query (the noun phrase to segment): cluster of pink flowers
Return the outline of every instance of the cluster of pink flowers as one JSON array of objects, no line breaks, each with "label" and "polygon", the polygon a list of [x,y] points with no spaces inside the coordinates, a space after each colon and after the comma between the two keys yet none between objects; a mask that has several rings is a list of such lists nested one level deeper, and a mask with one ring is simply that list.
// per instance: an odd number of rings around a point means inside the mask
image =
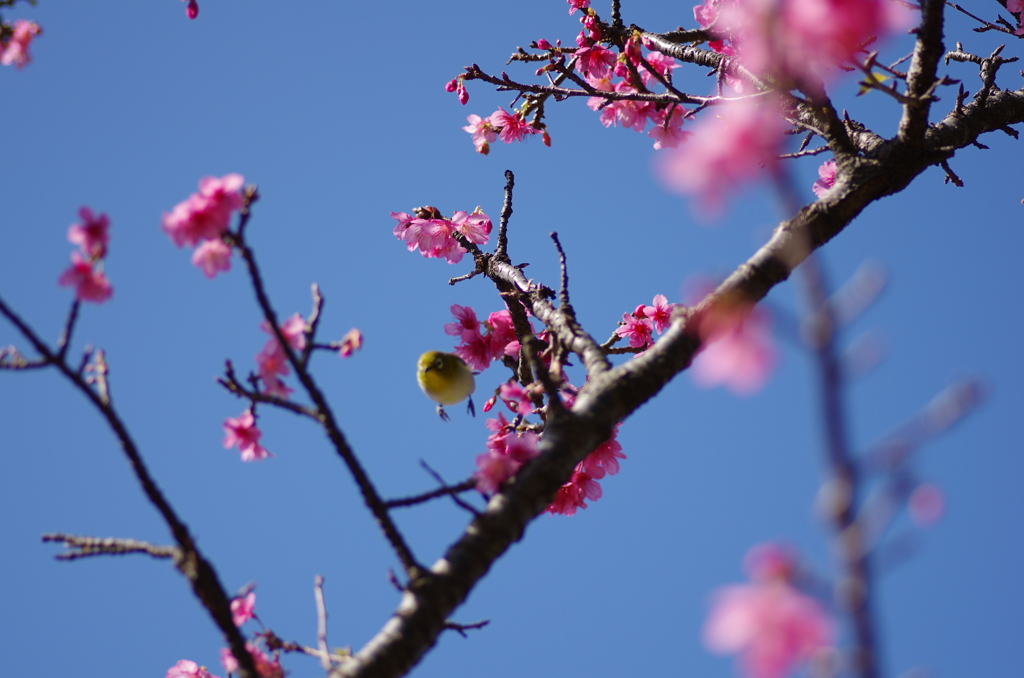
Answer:
[{"label": "cluster of pink flowers", "polygon": [[[711,49],[724,54],[737,56],[745,67],[758,74],[768,74],[779,81],[794,86],[813,80],[825,79],[839,72],[836,67],[838,63],[851,61],[873,37],[878,37],[905,26],[908,18],[906,11],[885,0],[705,0],[704,4],[694,8],[694,16],[700,26],[719,39],[710,42]],[[731,79],[730,84],[735,87],[737,82]]]},{"label": "cluster of pink flowers", "polygon": [[554,499],[546,510],[552,514],[574,515],[577,509],[587,509],[586,500],[597,501],[602,495],[602,490],[598,481],[606,475],[615,475],[620,471],[618,459],[627,458],[621,451],[621,444],[616,440],[619,426],[617,424],[610,438],[600,445],[577,466],[569,480],[559,490]]},{"label": "cluster of pink flowers", "polygon": [[769,544],[756,547],[747,555],[746,564],[752,583],[724,587],[714,592],[711,610],[703,630],[704,643],[713,653],[738,654],[741,671],[750,678],[782,678],[791,672],[798,663],[807,661],[817,652],[827,649],[833,641],[835,634],[832,622],[820,603],[796,588],[792,582],[796,567],[795,559],[789,551],[776,545]]},{"label": "cluster of pink flowers", "polygon": [[704,347],[694,361],[691,372],[694,381],[700,386],[709,387],[724,384],[737,395],[749,395],[755,393],[765,384],[776,362],[776,351],[771,336],[771,318],[765,310],[748,303],[737,303],[708,312],[700,320],[698,331]]},{"label": "cluster of pink flowers", "polygon": [[[259,676],[263,678],[283,678],[284,672],[275,653],[269,656],[255,643],[247,642],[246,647],[252,656]],[[255,613],[255,593],[250,590],[233,598],[230,604],[233,623],[239,627],[251,619],[258,619]],[[165,678],[217,678],[204,667],[193,661],[183,659],[168,670]],[[226,671],[230,674],[238,671],[238,661],[228,648],[221,648],[221,661]]]},{"label": "cluster of pink flowers", "polygon": [[629,345],[634,348],[641,348],[645,350],[654,344],[653,334],[655,330],[660,334],[670,325],[672,312],[677,304],[667,302],[667,298],[660,294],[655,296],[651,305],[639,304],[632,313],[624,313],[622,322],[615,332],[618,336],[629,339]]},{"label": "cluster of pink flowers", "polygon": [[819,179],[814,182],[812,189],[816,196],[822,197],[834,186],[836,177],[837,167],[835,160],[829,160],[822,164],[818,169]]},{"label": "cluster of pink flowers", "polygon": [[58,281],[60,286],[74,286],[77,300],[100,303],[112,297],[112,285],[105,276],[102,269],[109,242],[109,218],[104,214],[94,215],[89,207],[83,206],[79,212],[82,222],[71,225],[68,232],[68,240],[79,247],[79,251],[71,253],[72,264],[60,277]]},{"label": "cluster of pink flowers", "polygon": [[188,0],[188,5],[186,9],[186,14],[189,19],[196,19],[198,15],[199,11],[197,0]]},{"label": "cluster of pink flowers", "polygon": [[492,432],[488,437],[486,445],[487,451],[477,457],[476,462],[478,469],[474,474],[478,491],[485,494],[492,494],[527,462],[537,456],[537,434],[531,431],[517,432],[500,411],[497,419],[488,419],[486,425]]},{"label": "cluster of pink flowers", "polygon": [[[525,463],[537,456],[537,434],[529,430],[518,431],[518,423],[533,411],[530,389],[514,383],[505,383],[499,389],[500,399],[517,418],[511,424],[500,411],[497,418],[487,420],[486,425],[492,431],[487,442],[487,451],[476,458],[477,470],[474,474],[478,491],[485,494],[493,494],[504,483],[514,476]],[[619,459],[626,459],[616,438],[618,430],[617,425],[610,438],[599,446],[577,466],[569,480],[560,489],[546,511],[552,514],[574,515],[578,509],[587,509],[586,500],[595,501],[603,495],[598,481],[606,475],[616,475],[619,471]],[[564,405],[571,407],[574,398],[572,385],[564,384],[562,393]]]},{"label": "cluster of pink flowers", "polygon": [[245,462],[261,460],[273,455],[258,443],[263,433],[255,424],[255,417],[252,409],[248,409],[237,418],[227,418],[224,423],[225,438],[223,444],[225,449],[237,446],[241,455],[241,460]]},{"label": "cluster of pink flowers", "polygon": [[204,176],[199,183],[199,191],[174,207],[172,211],[163,215],[162,228],[177,246],[198,246],[193,254],[192,263],[201,268],[207,277],[212,278],[220,271],[227,271],[230,267],[231,248],[222,237],[227,232],[232,214],[244,206],[243,188],[244,178],[239,174],[229,174],[220,178]]},{"label": "cluster of pink flowers", "polygon": [[459,337],[461,343],[455,347],[454,353],[460,357],[475,371],[480,372],[486,369],[494,360],[498,360],[505,356],[517,356],[520,348],[509,311],[505,310],[494,312],[482,323],[478,320],[474,308],[454,305],[450,309],[456,322],[445,324],[444,329],[446,334]]},{"label": "cluster of pink flowers", "polygon": [[425,258],[445,258],[450,264],[459,263],[466,251],[452,235],[457,232],[464,236],[467,240],[477,245],[484,244],[488,241],[492,226],[490,219],[479,207],[471,214],[457,210],[450,219],[444,218],[436,208],[427,206],[414,209],[415,217],[403,212],[391,212],[390,216],[398,222],[393,231],[397,239],[405,241],[409,251],[419,250]]},{"label": "cluster of pink flowers", "polygon": [[[675,60],[657,51],[650,51],[644,57],[641,43],[633,38],[628,39],[621,56],[597,43],[602,37],[594,14],[588,10],[581,19],[585,29],[577,36],[578,49],[574,53],[577,69],[591,86],[600,91],[623,93],[637,93],[651,85],[656,73],[666,79],[671,79],[671,71],[680,66]],[[646,129],[648,121],[653,124],[647,135],[655,140],[654,149],[675,148],[688,139],[692,133],[682,130],[683,121],[691,114],[690,110],[677,105],[659,106],[651,102],[623,100],[609,102],[604,97],[596,96],[588,99],[588,106],[595,111],[600,111],[600,122],[606,127],[621,125],[640,133]],[[552,63],[556,63],[565,57],[555,48],[552,52]],[[641,83],[636,82],[627,60],[640,75]]]},{"label": "cluster of pink flowers", "polygon": [[726,195],[735,191],[740,184],[756,177],[763,167],[774,170],[784,141],[785,124],[774,99],[763,97],[760,105],[748,102],[727,104],[719,108],[716,116],[702,119],[692,140],[676,150],[661,157],[655,172],[670,190],[696,197],[698,211],[706,216],[713,216],[722,210]]},{"label": "cluster of pink flowers", "polygon": [[0,64],[6,66],[14,64],[19,70],[31,62],[31,56],[29,52],[29,47],[33,39],[42,33],[41,27],[34,22],[22,19],[15,20],[12,37],[4,44],[0,42]]},{"label": "cluster of pink flowers", "polygon": [[[461,128],[472,135],[472,141],[477,152],[486,155],[490,152],[490,143],[497,138],[507,144],[517,141],[522,141],[534,134],[542,134],[542,139],[545,145],[550,146],[550,137],[546,131],[534,127],[527,123],[521,113],[511,114],[500,108],[485,119],[473,113],[466,118],[470,124]],[[450,83],[451,91],[458,91],[461,103],[465,104],[469,100],[460,77]],[[457,87],[453,85],[456,81],[460,82]]]},{"label": "cluster of pink flowers", "polygon": [[[292,389],[287,386],[280,380],[280,376],[286,376],[290,372],[286,354],[268,322],[264,320],[260,328],[272,335],[263,348],[256,356],[259,374],[262,384],[264,393],[286,398],[292,393]],[[280,326],[280,330],[287,343],[295,352],[302,352],[306,346],[306,322],[299,313],[295,313]]]}]

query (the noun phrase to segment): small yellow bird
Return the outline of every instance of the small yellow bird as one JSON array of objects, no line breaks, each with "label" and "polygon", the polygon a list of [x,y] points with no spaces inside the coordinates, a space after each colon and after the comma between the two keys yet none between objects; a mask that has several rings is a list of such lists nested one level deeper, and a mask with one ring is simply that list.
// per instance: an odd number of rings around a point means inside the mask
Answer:
[{"label": "small yellow bird", "polygon": [[474,374],[464,360],[455,354],[436,351],[428,351],[419,357],[417,372],[417,379],[421,389],[432,400],[438,403],[437,410],[442,420],[448,421],[449,417],[444,410],[443,405],[453,405],[468,398],[468,412],[475,416],[475,410],[471,397],[475,389]]}]

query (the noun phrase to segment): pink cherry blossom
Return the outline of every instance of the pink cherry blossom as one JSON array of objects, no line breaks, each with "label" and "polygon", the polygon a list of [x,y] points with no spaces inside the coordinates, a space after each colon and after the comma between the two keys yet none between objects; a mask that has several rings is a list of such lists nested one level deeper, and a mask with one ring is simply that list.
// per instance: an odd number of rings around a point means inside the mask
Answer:
[{"label": "pink cherry blossom", "polygon": [[477,318],[475,310],[468,306],[464,307],[456,304],[451,306],[450,310],[456,321],[455,323],[449,323],[444,325],[444,330],[446,334],[461,337],[464,333],[477,334],[480,330],[480,323]]},{"label": "pink cherry blossom", "polygon": [[600,45],[596,45],[588,47],[582,47],[576,51],[577,66],[581,73],[587,76],[595,76],[599,78],[607,77],[617,60],[615,53]]},{"label": "pink cherry blossom", "polygon": [[494,141],[497,137],[498,131],[492,123],[490,117],[485,119],[475,114],[467,115],[467,120],[470,124],[461,128],[472,135],[472,140],[477,152],[486,155],[489,153],[489,142]]},{"label": "pink cherry blossom", "polygon": [[237,446],[241,454],[241,460],[246,462],[264,459],[272,455],[258,443],[263,433],[255,424],[255,418],[251,410],[247,410],[237,418],[227,418],[224,423],[225,437],[223,445],[226,449]]},{"label": "pink cherry blossom", "polygon": [[255,602],[256,594],[250,591],[246,596],[233,598],[230,603],[230,608],[232,615],[232,620],[235,626],[241,627],[247,621],[256,617],[255,612]]},{"label": "pink cherry blossom", "polygon": [[5,45],[0,45],[0,64],[6,66],[14,64],[19,71],[32,61],[28,50],[33,39],[42,33],[41,27],[36,23],[22,19],[17,19],[14,24],[13,33]]},{"label": "pink cherry blossom", "polygon": [[[300,352],[306,347],[306,321],[299,313],[295,313],[281,324],[280,329],[282,335],[289,346],[295,351]],[[270,324],[265,320],[261,324],[261,329],[269,334],[273,335]],[[270,340],[276,343],[277,339],[274,337]]]},{"label": "pink cherry blossom", "polygon": [[581,466],[583,471],[596,479],[603,478],[605,474],[610,475],[616,475],[620,469],[618,460],[627,458],[621,451],[623,446],[616,440],[619,425],[616,425],[610,438],[600,445],[584,459]]},{"label": "pink cherry blossom", "polygon": [[520,384],[516,382],[505,382],[499,388],[500,397],[509,409],[514,413],[526,416],[533,412],[534,407],[528,391]]},{"label": "pink cherry blossom", "polygon": [[199,191],[174,207],[171,213],[163,213],[162,228],[179,248],[184,245],[195,246],[203,239],[217,239],[227,230],[232,213],[242,208],[243,202],[242,188],[244,184],[244,178],[238,174],[228,174],[221,178],[205,177],[199,181]]},{"label": "pink cherry blossom", "polygon": [[750,583],[719,588],[713,595],[711,609],[703,630],[703,637],[706,647],[713,652],[725,654],[738,654],[742,672],[750,678],[782,678],[790,673],[798,663],[809,659],[816,651],[826,648],[834,639],[833,624],[820,604],[794,587],[788,579],[793,567],[789,562],[786,567],[762,568],[760,575]]},{"label": "pink cherry blossom", "polygon": [[1024,0],[1007,0],[1006,4],[1006,8],[1009,12],[1020,15],[1024,11]]},{"label": "pink cherry blossom", "polygon": [[165,678],[217,678],[204,667],[199,665],[194,661],[182,659],[167,671]]},{"label": "pink cherry blossom", "polygon": [[835,159],[824,162],[819,168],[818,173],[820,178],[814,182],[812,189],[816,196],[820,198],[832,188],[835,182],[837,167]]},{"label": "pink cherry blossom", "polygon": [[653,344],[652,332],[653,328],[652,322],[646,318],[637,318],[633,315],[628,313],[624,313],[622,323],[614,332],[621,337],[629,339],[629,345],[634,348],[647,348]]},{"label": "pink cherry blossom", "polygon": [[272,338],[256,356],[259,375],[261,379],[264,393],[284,398],[288,398],[293,391],[280,380],[280,376],[286,376],[290,372],[286,356],[277,340]]},{"label": "pink cherry blossom", "polygon": [[504,310],[490,313],[484,325],[489,329],[488,338],[492,359],[498,359],[507,354],[507,350],[510,344],[518,342],[512,318],[508,310]]},{"label": "pink cherry blossom", "polygon": [[521,466],[521,464],[504,453],[494,450],[490,450],[476,457],[477,470],[473,475],[476,485],[476,489],[483,494],[492,494],[497,492],[498,488],[516,473]]},{"label": "pink cherry blossom", "polygon": [[197,18],[199,12],[199,8],[196,0],[188,0],[188,5],[186,9],[186,14],[189,19],[193,20]]},{"label": "pink cherry blossom", "polygon": [[[257,673],[262,678],[284,678],[284,672],[276,657],[270,657],[252,643],[247,642],[246,647],[253,659]],[[229,648],[221,648],[221,661],[226,671],[230,673],[237,673],[239,666],[238,661],[231,652]]]},{"label": "pink cherry blossom", "polygon": [[348,331],[341,340],[341,345],[339,351],[340,357],[345,358],[350,357],[356,350],[360,349],[363,343],[363,336],[359,329],[353,328]]},{"label": "pink cherry blossom", "polygon": [[101,270],[95,267],[93,262],[83,259],[80,253],[74,251],[71,255],[72,265],[60,277],[58,281],[60,286],[71,286],[75,287],[76,298],[80,301],[89,301],[101,304],[112,296],[112,285]]},{"label": "pink cherry blossom", "polygon": [[491,221],[487,215],[481,212],[477,211],[471,214],[464,211],[456,211],[451,218],[451,224],[453,228],[464,236],[471,242],[477,244],[484,244],[488,242],[490,233],[492,229],[492,225]]},{"label": "pink cherry blossom", "polygon": [[644,307],[644,316],[652,321],[656,329],[659,333],[663,332],[670,324],[672,311],[677,305],[673,303],[669,303],[664,295],[659,294],[654,297],[652,303],[654,305]]},{"label": "pink cherry blossom", "polygon": [[551,504],[547,507],[546,512],[553,514],[574,515],[577,509],[586,509],[588,505],[584,502],[588,499],[593,501],[599,499],[602,495],[602,489],[593,476],[583,471],[582,464],[577,466],[569,481],[560,488]]},{"label": "pink cherry blossom", "polygon": [[749,395],[759,390],[767,380],[775,364],[776,352],[771,336],[770,318],[764,310],[746,305],[739,305],[732,308],[710,312],[700,321],[699,332],[705,346],[695,359],[691,371],[694,380],[699,386],[710,387],[723,384],[738,395]]},{"label": "pink cherry blossom", "polygon": [[210,239],[202,242],[193,253],[191,260],[194,265],[202,269],[205,276],[209,278],[215,277],[218,272],[230,270],[230,260],[232,253],[232,248],[220,239]]},{"label": "pink cherry blossom", "polygon": [[710,216],[720,211],[726,195],[734,191],[742,183],[759,175],[762,165],[774,169],[783,141],[784,124],[776,106],[765,102],[760,105],[745,103],[727,104],[714,111],[718,116],[702,118],[693,137],[677,149],[659,156],[656,168],[658,176],[671,190],[696,197],[701,211]]},{"label": "pink cherry blossom", "polygon": [[485,244],[492,229],[491,219],[478,208],[472,214],[457,210],[451,219],[441,217],[439,211],[432,207],[417,208],[418,217],[413,218],[405,213],[391,212],[391,217],[399,221],[393,232],[397,238],[405,240],[409,251],[419,250],[425,258],[445,258],[450,264],[459,263],[466,251],[454,237],[453,233],[459,233],[472,243]]},{"label": "pink cherry blossom", "polygon": [[666,111],[655,111],[651,118],[654,125],[648,133],[649,137],[655,139],[654,148],[658,150],[665,148],[676,148],[692,136],[692,132],[681,130],[686,115],[691,111],[678,106],[673,109],[672,115],[667,124],[665,122],[667,115]]},{"label": "pink cherry blossom", "polygon": [[537,456],[537,435],[532,432],[525,432],[521,435],[516,435],[510,428],[508,422],[500,412],[498,418],[487,420],[486,425],[492,432],[487,441],[487,452],[478,456],[476,462],[478,469],[474,474],[477,490],[485,494],[492,494],[527,462]]},{"label": "pink cherry blossom", "polygon": [[521,141],[530,135],[539,133],[539,130],[531,126],[517,114],[513,115],[500,108],[489,117],[491,125],[496,128],[501,128],[497,138],[506,143],[511,143],[515,141]]},{"label": "pink cherry blossom", "polygon": [[109,241],[109,219],[106,214],[94,215],[90,207],[84,206],[78,211],[82,221],[71,225],[68,231],[68,240],[73,244],[78,245],[83,255],[88,258],[101,259],[105,257]]},{"label": "pink cherry blossom", "polygon": [[477,372],[483,371],[489,366],[492,359],[490,344],[486,337],[479,332],[472,333],[464,332],[461,338],[461,343],[454,348],[454,353],[463,359],[471,369]]},{"label": "pink cherry blossom", "polygon": [[570,15],[574,14],[577,10],[587,9],[590,5],[590,0],[566,0],[569,5],[569,13]]}]

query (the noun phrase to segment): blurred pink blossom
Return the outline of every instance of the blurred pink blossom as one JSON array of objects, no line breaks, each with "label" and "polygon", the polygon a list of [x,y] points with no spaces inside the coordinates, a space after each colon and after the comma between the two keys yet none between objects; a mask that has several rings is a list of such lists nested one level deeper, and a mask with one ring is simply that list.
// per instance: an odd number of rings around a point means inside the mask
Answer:
[{"label": "blurred pink blossom", "polygon": [[191,260],[193,264],[201,269],[206,277],[211,278],[215,277],[218,272],[228,271],[230,267],[230,260],[232,253],[231,247],[219,239],[204,240],[194,251]]},{"label": "blurred pink blossom", "polygon": [[837,167],[835,159],[824,162],[819,168],[818,173],[820,178],[814,182],[812,189],[816,196],[820,198],[826,194],[835,184]]},{"label": "blurred pink blossom", "polygon": [[196,0],[188,0],[188,5],[186,9],[186,14],[189,19],[193,20],[197,18],[199,12],[199,8]]},{"label": "blurred pink blossom", "polygon": [[[282,335],[287,343],[293,350],[302,352],[306,345],[306,334],[305,336],[306,323],[305,319],[298,313],[295,313],[281,324],[280,329]],[[273,335],[270,324],[265,320],[261,324],[261,329],[269,334]],[[277,343],[276,337],[272,336],[271,341]]]},{"label": "blurred pink blossom", "polygon": [[699,386],[708,387],[724,384],[737,395],[750,395],[759,390],[768,379],[776,361],[776,351],[771,336],[771,324],[769,314],[757,307],[741,304],[730,308],[709,312],[701,321],[698,331],[705,346],[695,359],[691,371],[693,378]]},{"label": "blurred pink blossom", "polygon": [[243,597],[237,597],[231,600],[230,604],[230,608],[232,615],[232,620],[235,626],[241,627],[247,621],[256,617],[255,612],[255,602],[256,594],[251,591]]},{"label": "blurred pink blossom", "polygon": [[705,112],[705,117],[699,121],[693,137],[678,148],[659,155],[655,167],[656,175],[671,190],[692,196],[697,200],[697,209],[706,216],[716,216],[722,209],[726,196],[736,191],[742,183],[752,180],[759,175],[763,166],[770,170],[774,168],[783,143],[784,123],[776,105],[764,100],[760,105],[745,103],[732,103]]},{"label": "blurred pink blossom", "polygon": [[[284,671],[276,657],[269,656],[252,643],[247,642],[246,647],[253,659],[258,675],[262,678],[284,678]],[[221,648],[221,661],[226,671],[230,673],[237,673],[239,666],[238,661],[228,648]]]},{"label": "blurred pink blossom", "polygon": [[206,667],[200,666],[194,661],[184,659],[179,661],[172,667],[168,671],[165,678],[217,678],[206,669]]},{"label": "blurred pink blossom", "polygon": [[73,252],[71,256],[72,264],[60,277],[58,281],[60,286],[74,286],[76,297],[79,301],[89,301],[101,304],[112,296],[112,285],[101,270],[95,267],[93,262],[83,259],[79,252]]},{"label": "blurred pink blossom", "polygon": [[19,70],[32,61],[28,50],[33,39],[42,33],[41,27],[36,23],[22,19],[17,19],[14,24],[13,33],[5,45],[1,45],[0,58],[0,64],[6,66],[14,64]]},{"label": "blurred pink blossom", "polygon": [[915,488],[908,499],[907,509],[912,520],[918,525],[924,527],[931,526],[940,520],[945,510],[945,498],[941,489],[936,485],[929,483],[922,483]]},{"label": "blurred pink blossom", "polygon": [[361,332],[358,328],[353,328],[348,331],[341,340],[341,345],[339,351],[340,357],[345,358],[350,357],[356,350],[360,349],[363,343],[363,337]]},{"label": "blurred pink blossom", "polygon": [[[703,630],[704,643],[711,652],[726,654],[738,654],[741,671],[750,678],[782,678],[790,673],[799,662],[808,660],[815,652],[830,646],[835,636],[832,621],[818,602],[795,588],[789,580],[795,563],[778,558],[762,559],[752,583],[719,588],[713,595],[711,608]],[[776,550],[773,555],[782,556],[784,552]]]},{"label": "blurred pink blossom", "polygon": [[227,230],[232,212],[242,209],[243,203],[242,189],[245,179],[239,174],[228,174],[221,178],[205,177],[199,181],[199,191],[174,207],[170,213],[165,212],[162,221],[162,228],[179,248],[184,245],[195,246],[203,239],[217,239]]},{"label": "blurred pink blossom", "polygon": [[263,433],[255,424],[255,418],[251,410],[247,410],[237,418],[227,418],[224,423],[225,437],[223,445],[226,449],[236,446],[240,449],[242,461],[254,461],[264,459],[272,455],[258,443]]},{"label": "blurred pink blossom", "polygon": [[102,259],[106,255],[109,242],[109,219],[106,214],[94,215],[90,207],[84,206],[78,211],[82,221],[71,225],[68,231],[68,240],[73,244],[78,245],[84,257]]}]

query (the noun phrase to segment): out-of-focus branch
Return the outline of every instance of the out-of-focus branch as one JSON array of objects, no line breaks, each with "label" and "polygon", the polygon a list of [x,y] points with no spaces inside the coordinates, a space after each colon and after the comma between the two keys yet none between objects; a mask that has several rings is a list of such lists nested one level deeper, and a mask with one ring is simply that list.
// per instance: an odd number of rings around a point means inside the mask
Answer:
[{"label": "out-of-focus branch", "polygon": [[812,256],[801,267],[803,286],[808,302],[807,325],[809,342],[816,355],[821,409],[829,470],[826,485],[829,497],[827,516],[836,535],[836,550],[842,572],[835,594],[850,617],[854,632],[853,673],[861,678],[876,678],[878,674],[878,656],[877,637],[871,605],[873,586],[864,536],[857,521],[857,508],[861,490],[858,470],[849,450],[843,402],[843,380],[840,360],[836,348],[836,323],[828,297],[828,287],[816,258]]}]

